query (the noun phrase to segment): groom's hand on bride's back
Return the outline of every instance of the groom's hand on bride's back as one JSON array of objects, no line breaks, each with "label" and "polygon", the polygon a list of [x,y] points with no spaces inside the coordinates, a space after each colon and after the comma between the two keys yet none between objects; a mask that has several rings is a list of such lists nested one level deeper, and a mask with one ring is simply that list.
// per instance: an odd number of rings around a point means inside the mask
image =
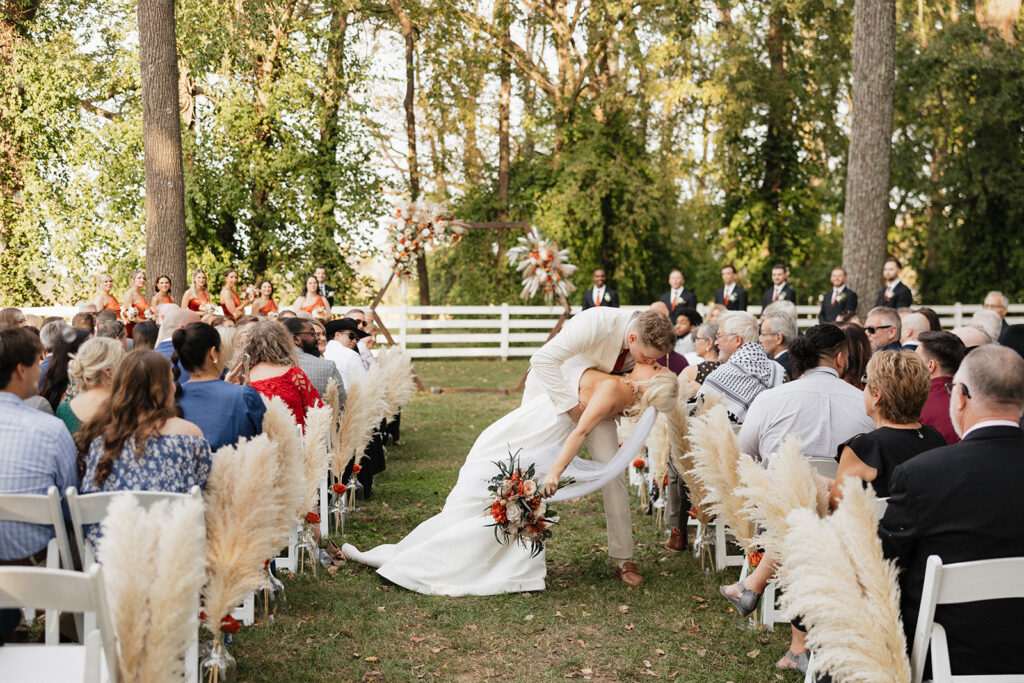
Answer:
[{"label": "groom's hand on bride's back", "polygon": [[574,423],[578,423],[584,412],[584,407],[582,404],[578,404],[566,413],[569,417]]}]

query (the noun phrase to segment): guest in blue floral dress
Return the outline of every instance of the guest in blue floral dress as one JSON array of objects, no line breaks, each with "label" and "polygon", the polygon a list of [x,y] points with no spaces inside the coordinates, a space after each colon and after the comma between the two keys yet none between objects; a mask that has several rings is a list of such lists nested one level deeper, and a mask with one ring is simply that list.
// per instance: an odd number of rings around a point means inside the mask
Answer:
[{"label": "guest in blue floral dress", "polygon": [[[210,448],[200,429],[194,424],[178,417],[174,399],[175,387],[169,361],[160,352],[140,350],[128,353],[114,372],[109,409],[87,421],[76,435],[82,479],[80,489],[82,493],[121,491],[161,491],[187,493],[193,485],[204,487],[211,465]],[[98,528],[86,530],[94,544],[98,536]]]}]

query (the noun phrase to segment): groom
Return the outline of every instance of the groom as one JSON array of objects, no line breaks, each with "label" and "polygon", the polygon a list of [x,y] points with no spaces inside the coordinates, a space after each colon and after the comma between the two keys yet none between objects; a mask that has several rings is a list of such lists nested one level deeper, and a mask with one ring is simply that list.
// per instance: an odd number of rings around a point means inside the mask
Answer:
[{"label": "groom", "polygon": [[[591,368],[608,373],[626,373],[637,363],[650,364],[673,349],[676,337],[672,326],[667,317],[653,310],[634,313],[604,306],[587,309],[573,317],[558,334],[533,355],[522,401],[524,405],[540,393],[545,393],[552,402],[557,414],[565,413],[576,423],[585,409],[578,401],[578,387],[568,386],[560,369],[567,363],[582,363]],[[609,556],[614,560],[618,577],[627,585],[638,586],[644,581],[636,565],[631,561],[633,546],[628,491],[625,478],[620,476],[602,488],[606,517]],[[591,458],[600,463],[608,462],[617,452],[618,439],[615,421],[607,418],[584,441]]]}]

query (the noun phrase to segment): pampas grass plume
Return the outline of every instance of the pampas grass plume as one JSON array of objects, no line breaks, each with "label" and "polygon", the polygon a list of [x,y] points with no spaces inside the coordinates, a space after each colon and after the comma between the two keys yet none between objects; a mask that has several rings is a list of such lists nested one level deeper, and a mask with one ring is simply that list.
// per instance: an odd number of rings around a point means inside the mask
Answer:
[{"label": "pampas grass plume", "polygon": [[739,544],[749,553],[755,549],[753,523],[742,513],[743,501],[735,492],[739,485],[738,464],[741,457],[737,440],[723,404],[717,404],[692,422],[690,432],[691,454],[693,458],[693,471],[707,491],[707,502],[712,513],[728,526]]},{"label": "pampas grass plume", "polygon": [[320,483],[325,480],[329,463],[330,453],[328,446],[333,420],[332,409],[329,405],[316,408],[312,408],[308,411],[306,419],[306,432],[303,444],[304,476],[302,511],[312,511],[316,506]]},{"label": "pampas grass plume", "polygon": [[155,556],[146,555],[146,563],[152,562],[155,575],[150,588],[150,603],[151,625],[145,644],[145,657],[139,681],[184,680],[186,675],[183,656],[197,627],[196,617],[199,613],[199,595],[206,578],[206,545],[203,502],[199,499],[189,497],[171,503],[163,502],[153,507],[149,513],[160,525]]},{"label": "pampas grass plume", "polygon": [[104,577],[119,643],[119,661],[122,681],[130,682],[139,681],[149,636],[150,614],[149,592],[153,568],[144,558],[154,558],[159,529],[155,520],[140,507],[134,495],[116,496],[108,508],[97,550],[97,559],[102,561]]},{"label": "pampas grass plume", "polygon": [[361,457],[384,413],[383,405],[383,388],[379,383],[379,366],[375,365],[365,378],[353,380],[348,387],[348,394],[339,433],[340,447],[335,453],[333,471],[338,474],[343,473],[352,457]]},{"label": "pampas grass plume", "polygon": [[291,411],[278,396],[268,401],[263,423],[263,434],[269,438],[277,452],[276,474],[266,473],[276,479],[277,485],[274,493],[280,500],[287,516],[279,522],[287,526],[293,523],[308,510],[302,508],[305,495],[305,466],[302,447],[302,432]]},{"label": "pampas grass plume", "polygon": [[385,418],[388,423],[392,422],[398,414],[402,406],[409,402],[416,389],[411,357],[400,346],[393,346],[384,352],[378,362],[381,368],[381,380],[384,390],[382,399],[385,413]]},{"label": "pampas grass plume", "polygon": [[783,608],[788,617],[800,616],[808,629],[807,644],[815,653],[813,667],[816,672],[829,672],[835,680],[853,683],[910,682],[910,671],[899,610],[899,592],[895,567],[883,558],[877,528],[874,492],[851,476],[843,485],[843,499],[832,517],[820,518],[814,509],[799,508],[789,512],[786,520],[787,532],[779,549],[780,558],[787,570],[780,575]]},{"label": "pampas grass plume", "polygon": [[[220,619],[262,584],[264,577],[264,561],[273,556],[288,542],[289,524],[282,524],[282,520],[292,519],[298,502],[291,506],[278,492],[280,485],[278,481],[279,457],[275,447],[265,434],[248,441],[240,442],[238,446],[221,448],[214,455],[206,492],[206,512],[208,579],[204,594],[208,626],[215,635],[220,631]],[[301,482],[301,468],[298,473]]]}]

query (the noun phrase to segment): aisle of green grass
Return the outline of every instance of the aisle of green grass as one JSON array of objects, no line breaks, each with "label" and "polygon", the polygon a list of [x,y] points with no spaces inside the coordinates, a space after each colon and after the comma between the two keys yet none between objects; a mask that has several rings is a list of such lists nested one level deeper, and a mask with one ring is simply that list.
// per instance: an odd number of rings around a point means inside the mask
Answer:
[{"label": "aisle of green grass", "polygon": [[[342,567],[334,577],[322,571],[315,581],[309,573],[285,580],[288,600],[272,624],[243,629],[234,642],[242,681],[459,680],[547,681],[574,678],[606,681],[657,678],[707,682],[780,680],[773,665],[788,643],[788,628],[769,632],[742,629],[743,622],[729,612],[717,593],[718,584],[735,577],[735,572],[706,576],[692,554],[674,555],[659,547],[665,536],[634,506],[633,523],[637,562],[645,576],[645,586],[631,590],[613,578],[606,552],[603,511],[599,494],[558,505],[562,520],[548,548],[548,591],[490,597],[449,598],[418,595],[388,584],[367,568],[353,563]],[[466,453],[481,429],[518,405],[519,394],[449,393],[418,395],[402,413],[402,446],[389,450],[387,471],[375,479],[374,497],[349,519],[344,540],[362,548],[397,540],[441,508]],[[515,387],[527,363],[483,360],[419,362],[416,367],[426,387]]]}]

